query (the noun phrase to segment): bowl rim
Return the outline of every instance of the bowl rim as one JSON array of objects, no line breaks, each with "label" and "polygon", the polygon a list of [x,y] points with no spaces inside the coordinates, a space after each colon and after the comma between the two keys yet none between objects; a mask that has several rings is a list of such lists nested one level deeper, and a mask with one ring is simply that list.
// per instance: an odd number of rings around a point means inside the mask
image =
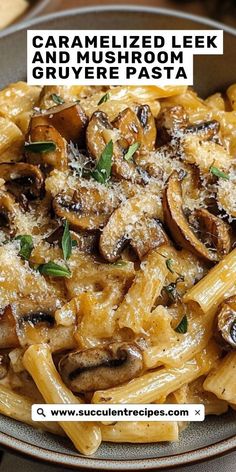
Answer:
[{"label": "bowl rim", "polygon": [[[23,18],[23,21],[19,20],[19,23],[22,24],[34,17],[41,11],[42,11],[44,7],[48,4],[50,0],[37,0],[36,2],[35,0],[32,6],[30,6],[29,11],[24,14],[22,18]],[[12,27],[10,27],[6,29],[10,29]]]},{"label": "bowl rim", "polygon": [[[114,12],[116,11],[139,12],[147,12],[162,15],[167,15],[191,20],[204,25],[217,29],[223,29],[225,32],[236,36],[236,28],[231,27],[223,23],[212,20],[208,18],[197,15],[182,12],[178,10],[166,8],[147,6],[137,6],[129,4],[120,4],[118,5],[104,5],[81,7],[70,9],[48,14],[31,19],[27,21],[23,21],[4,29],[0,33],[0,39],[14,33],[34,26],[43,22],[47,22],[51,20],[58,19],[64,17],[70,17],[79,14],[110,11]],[[45,4],[49,0],[44,0]]]},{"label": "bowl rim", "polygon": [[[67,453],[53,451],[44,447],[33,445],[26,441],[14,437],[2,431],[0,441],[1,446],[14,452],[32,459],[64,467],[89,469],[94,470],[110,470],[111,465],[113,470],[121,471],[132,470],[155,470],[176,468],[184,465],[188,465],[204,461],[215,458],[236,450],[236,434],[226,439],[221,440],[215,443],[186,452],[156,458],[124,460],[104,459],[95,458],[91,456],[86,457],[79,454],[75,455]],[[82,7],[45,15],[16,24],[0,32],[0,39],[15,33],[52,20],[90,13],[99,12],[110,12],[121,11],[150,13],[188,19],[211,28],[218,29],[222,29],[227,33],[236,36],[236,29],[210,19],[203,17],[171,9],[120,4],[122,5],[107,5]],[[48,1],[44,0],[44,4]]]}]

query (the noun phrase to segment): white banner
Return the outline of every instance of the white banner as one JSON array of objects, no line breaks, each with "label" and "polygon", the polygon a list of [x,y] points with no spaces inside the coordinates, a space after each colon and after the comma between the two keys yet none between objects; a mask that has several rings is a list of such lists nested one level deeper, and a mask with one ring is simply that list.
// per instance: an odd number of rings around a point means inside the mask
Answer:
[{"label": "white banner", "polygon": [[45,30],[41,31],[27,30],[27,80],[30,85],[136,85],[193,85],[193,56],[197,54],[223,54],[223,30],[142,30],[138,31],[126,30],[106,30],[102,31],[92,30],[73,31],[69,30]]}]

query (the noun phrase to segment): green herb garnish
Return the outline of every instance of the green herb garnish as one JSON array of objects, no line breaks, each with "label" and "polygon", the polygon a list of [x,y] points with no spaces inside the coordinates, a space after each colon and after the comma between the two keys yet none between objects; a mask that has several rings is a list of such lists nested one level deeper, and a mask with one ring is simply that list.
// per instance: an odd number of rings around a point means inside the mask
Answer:
[{"label": "green herb garnish", "polygon": [[72,251],[72,240],[69,228],[69,225],[67,221],[66,221],[64,226],[64,230],[62,238],[62,242],[61,242],[64,260],[68,260],[70,258]]},{"label": "green herb garnish", "polygon": [[108,181],[110,177],[112,164],[113,148],[113,143],[111,139],[105,147],[97,164],[95,169],[91,172],[91,176],[97,181],[100,183],[104,184]]},{"label": "green herb garnish", "polygon": [[54,93],[52,94],[51,94],[50,98],[51,96],[51,98],[54,102],[55,103],[58,105],[64,104],[65,102],[63,98],[62,98],[58,95]]},{"label": "green herb garnish", "polygon": [[135,153],[139,148],[140,147],[140,143],[136,142],[134,143],[133,144],[129,146],[128,150],[125,154],[124,156],[124,160],[129,161],[130,161]]},{"label": "green herb garnish", "polygon": [[210,168],[210,172],[214,175],[219,178],[221,178],[225,180],[229,180],[229,175],[222,171],[216,167],[215,166],[211,166]]},{"label": "green herb garnish", "polygon": [[64,277],[68,278],[72,275],[71,274],[70,270],[66,267],[65,267],[53,262],[54,261],[50,261],[50,262],[43,264],[41,264],[38,268],[38,269],[41,274],[50,276],[55,277]]},{"label": "green herb garnish", "polygon": [[170,259],[166,259],[166,265],[168,270],[173,274],[174,272],[173,268],[172,270],[173,261],[174,263],[173,259],[169,258]]},{"label": "green herb garnish", "polygon": [[97,104],[97,105],[101,105],[101,104],[106,102],[110,99],[110,95],[108,91],[105,95],[103,95]]},{"label": "green herb garnish", "polygon": [[56,150],[56,144],[52,141],[46,141],[44,142],[37,142],[29,143],[25,144],[24,149],[28,152],[41,153],[45,153]]},{"label": "green herb garnish", "polygon": [[15,238],[15,239],[20,241],[20,248],[19,255],[25,260],[29,260],[33,249],[34,248],[32,236],[30,235],[20,235]]},{"label": "green herb garnish", "polygon": [[78,247],[78,243],[76,239],[75,241],[73,238],[72,243],[72,249],[74,247]]},{"label": "green herb garnish", "polygon": [[175,329],[176,332],[184,334],[187,332],[188,324],[187,316],[185,314],[182,319],[178,325]]}]

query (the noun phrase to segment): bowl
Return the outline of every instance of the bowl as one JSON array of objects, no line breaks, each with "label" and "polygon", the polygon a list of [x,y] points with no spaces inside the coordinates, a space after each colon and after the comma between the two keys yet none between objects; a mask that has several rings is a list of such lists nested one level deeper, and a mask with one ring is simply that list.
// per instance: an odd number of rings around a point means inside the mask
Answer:
[{"label": "bowl", "polygon": [[[112,444],[104,443],[99,449],[96,454],[90,457],[85,457],[74,450],[70,442],[65,439],[55,437],[5,417],[1,418],[0,430],[2,434],[0,440],[1,446],[29,456],[36,459],[72,468],[79,468],[105,470],[158,470],[192,463],[212,458],[236,449],[236,414],[232,411],[220,417],[208,417],[204,423],[193,423],[188,429],[183,432],[179,443],[139,444]],[[43,17],[8,29],[0,34],[0,53],[1,57],[0,80],[0,86],[26,78],[26,32],[27,28],[40,30],[45,29],[152,29],[224,29],[224,56],[196,56],[194,62],[194,86],[198,92],[203,97],[218,90],[224,89],[236,80],[236,63],[235,59],[236,39],[236,33],[233,29],[206,19],[169,10],[143,7],[108,6],[79,9]]]}]

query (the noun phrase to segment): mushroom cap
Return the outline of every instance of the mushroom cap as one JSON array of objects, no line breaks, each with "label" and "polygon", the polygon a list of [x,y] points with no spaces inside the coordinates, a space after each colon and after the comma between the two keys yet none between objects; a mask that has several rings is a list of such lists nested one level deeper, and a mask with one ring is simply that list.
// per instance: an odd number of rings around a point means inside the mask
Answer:
[{"label": "mushroom cap", "polygon": [[135,344],[123,343],[114,343],[94,348],[81,351],[77,351],[67,354],[60,360],[58,368],[63,380],[70,389],[74,392],[82,393],[94,391],[101,389],[106,389],[120,384],[126,382],[131,379],[140,374],[143,368],[143,361],[140,349]]},{"label": "mushroom cap", "polygon": [[221,343],[226,350],[236,349],[236,296],[232,296],[224,301],[220,306],[219,310],[216,317],[216,331],[215,335],[217,340]]},{"label": "mushroom cap", "polygon": [[[99,247],[101,253],[106,260],[110,262],[113,262],[117,260],[125,244],[131,240],[132,240],[132,233],[134,233],[134,244],[137,243],[137,230],[136,223],[143,219],[158,218],[159,216],[159,207],[157,195],[142,192],[142,193],[127,200],[114,211],[110,217],[108,222],[104,228],[100,237]],[[144,228],[140,228],[139,236],[140,238]]]},{"label": "mushroom cap", "polygon": [[174,239],[178,245],[192,252],[202,258],[213,262],[219,260],[219,255],[206,247],[196,236],[191,228],[183,211],[182,190],[177,171],[174,171],[169,178],[163,196],[163,207],[164,219]]}]

